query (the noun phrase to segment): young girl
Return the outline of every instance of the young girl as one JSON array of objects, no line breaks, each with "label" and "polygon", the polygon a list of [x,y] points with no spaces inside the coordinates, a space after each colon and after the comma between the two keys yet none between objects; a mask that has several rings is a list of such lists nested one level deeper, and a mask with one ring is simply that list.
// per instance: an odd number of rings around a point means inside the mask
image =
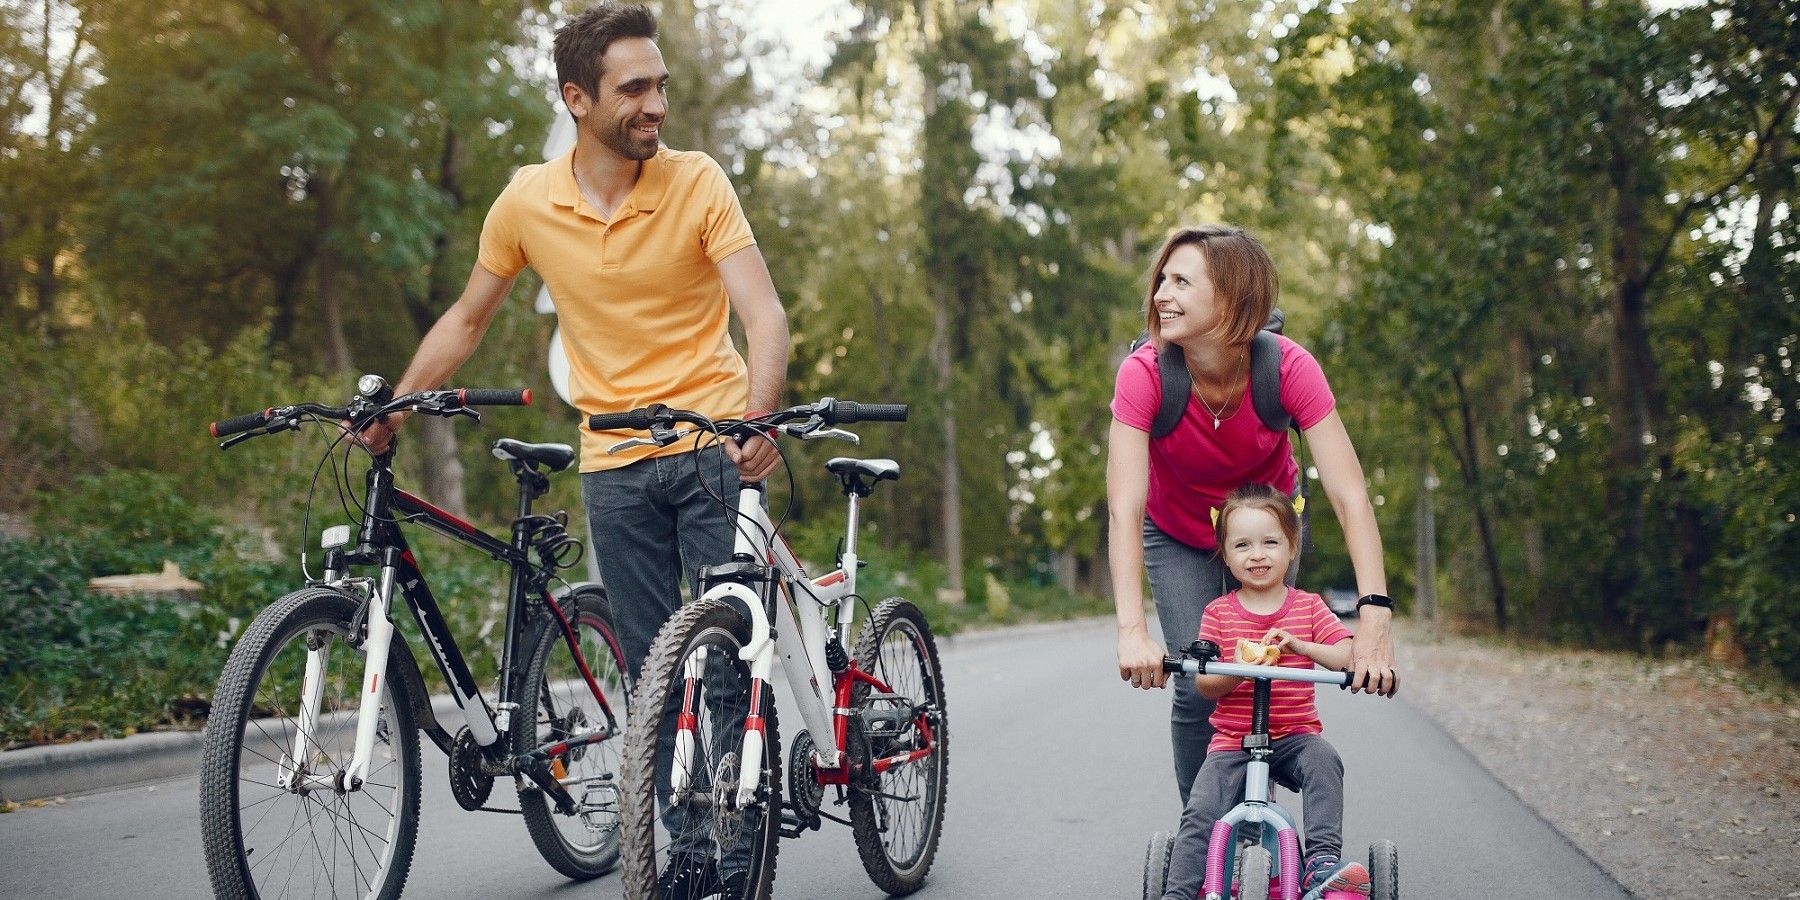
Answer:
[{"label": "young girl", "polygon": [[[1236,661],[1239,639],[1279,650],[1278,666],[1309,668],[1315,663],[1332,670],[1349,667],[1351,636],[1318,596],[1292,588],[1283,583],[1299,537],[1299,523],[1289,497],[1269,486],[1255,484],[1231,492],[1219,512],[1217,524],[1223,561],[1242,587],[1210,602],[1204,610],[1198,637],[1219,644],[1225,661]],[[1310,682],[1272,681],[1268,724],[1271,743],[1270,772],[1276,782],[1299,785],[1304,798],[1306,859],[1302,890],[1314,896],[1323,890],[1370,893],[1370,873],[1358,862],[1342,862],[1343,765],[1335,750],[1324,740]],[[1195,690],[1217,703],[1211,721],[1215,733],[1195,780],[1176,837],[1164,900],[1193,900],[1203,882],[1208,839],[1214,822],[1243,799],[1248,754],[1240,745],[1251,724],[1253,682],[1234,676],[1199,674]]]}]

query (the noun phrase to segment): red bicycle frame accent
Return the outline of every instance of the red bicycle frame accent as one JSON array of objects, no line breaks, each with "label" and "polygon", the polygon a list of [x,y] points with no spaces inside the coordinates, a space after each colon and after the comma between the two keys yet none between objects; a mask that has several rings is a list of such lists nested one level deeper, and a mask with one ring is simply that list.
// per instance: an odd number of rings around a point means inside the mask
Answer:
[{"label": "red bicycle frame accent", "polygon": [[[892,689],[879,679],[861,670],[858,661],[853,659],[846,670],[835,677],[835,708],[833,712],[834,735],[839,748],[847,748],[848,727],[854,685],[860,682],[881,693],[892,693]],[[936,751],[936,741],[926,716],[921,712],[915,718],[914,724],[926,742],[923,748],[871,761],[870,766],[876,774],[882,774],[894,767],[922,759]],[[819,784],[845,785],[849,783],[848,756],[844,765],[834,769],[815,768]]]}]

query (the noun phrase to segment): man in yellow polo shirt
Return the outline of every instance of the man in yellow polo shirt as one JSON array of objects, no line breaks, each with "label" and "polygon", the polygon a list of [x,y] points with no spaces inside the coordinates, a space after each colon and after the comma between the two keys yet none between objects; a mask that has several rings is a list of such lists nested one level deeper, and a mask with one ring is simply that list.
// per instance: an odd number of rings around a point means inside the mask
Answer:
[{"label": "man in yellow polo shirt", "polygon": [[[585,416],[662,403],[720,418],[772,410],[780,401],[789,349],[787,319],[739,202],[720,165],[703,153],[660,148],[668,73],[655,42],[656,18],[642,7],[604,3],[571,19],[555,35],[555,61],[563,100],[577,123],[577,141],[571,153],[541,165],[523,166],[492,206],[482,232],[478,260],[463,294],[428,333],[395,391],[401,393],[438,387],[472,354],[521,270],[529,265],[544,279],[556,304],[570,370],[571,399]],[[657,630],[681,603],[681,578],[730,558],[738,480],[761,480],[779,461],[771,442],[759,439],[694,452],[686,442],[611,456],[605,450],[631,433],[593,433],[581,427],[581,467],[587,509],[619,639],[634,680]],[[706,880],[670,893],[713,892],[737,860],[727,858],[676,880]],[[387,446],[400,417],[364,430],[362,442],[378,453]],[[735,309],[748,339],[748,364],[732,344],[727,325]]]}]

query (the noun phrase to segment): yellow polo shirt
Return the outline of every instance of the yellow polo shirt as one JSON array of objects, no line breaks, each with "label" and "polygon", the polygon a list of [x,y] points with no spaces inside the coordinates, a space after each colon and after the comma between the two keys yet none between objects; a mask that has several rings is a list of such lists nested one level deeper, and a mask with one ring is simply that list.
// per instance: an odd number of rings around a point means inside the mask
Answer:
[{"label": "yellow polo shirt", "polygon": [[[729,337],[729,301],[716,263],[755,242],[736,195],[721,167],[705,153],[664,149],[642,164],[637,184],[610,220],[602,217],[578,191],[572,168],[573,151],[553,161],[522,167],[490,208],[480,239],[478,264],[499,277],[511,278],[528,265],[543,278],[554,301],[570,369],[570,398],[584,414],[621,412],[655,403],[699,411],[711,417],[736,417],[747,411],[748,368]],[[605,448],[640,433],[624,431],[590,432],[584,417],[581,426],[581,472],[602,471],[650,457],[684,452],[693,446],[685,440],[665,448],[639,448],[608,456]]]}]

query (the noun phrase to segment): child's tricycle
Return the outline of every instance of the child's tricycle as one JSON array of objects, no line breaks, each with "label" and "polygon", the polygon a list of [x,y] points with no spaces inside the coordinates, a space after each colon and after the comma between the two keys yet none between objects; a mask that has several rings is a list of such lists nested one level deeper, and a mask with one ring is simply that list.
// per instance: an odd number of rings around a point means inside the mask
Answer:
[{"label": "child's tricycle", "polygon": [[[1254,680],[1252,724],[1242,746],[1252,757],[1247,766],[1244,800],[1214,823],[1208,844],[1202,900],[1362,900],[1363,894],[1338,891],[1315,891],[1302,895],[1300,881],[1301,855],[1294,817],[1271,799],[1268,716],[1271,680],[1293,680],[1348,686],[1349,673],[1219,661],[1220,647],[1209,641],[1195,641],[1184,653],[1184,658],[1165,657],[1164,671],[1191,678],[1199,674],[1230,675]],[[1393,841],[1381,840],[1370,846],[1369,867],[1372,900],[1398,900],[1398,853]],[[1157,832],[1149,841],[1144,876],[1144,900],[1159,900],[1163,896],[1175,841],[1171,832]]]}]

